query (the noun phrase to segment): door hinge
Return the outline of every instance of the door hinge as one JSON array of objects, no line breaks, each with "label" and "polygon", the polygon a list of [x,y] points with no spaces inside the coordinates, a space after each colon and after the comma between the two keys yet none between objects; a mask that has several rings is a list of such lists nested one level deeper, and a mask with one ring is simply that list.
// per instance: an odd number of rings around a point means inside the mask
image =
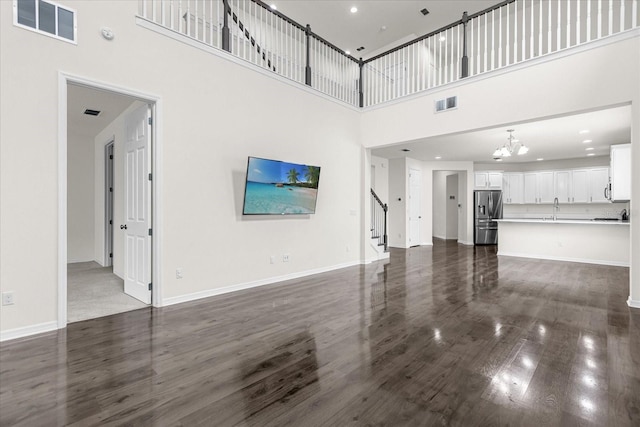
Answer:
[{"label": "door hinge", "polygon": [[111,254],[110,252],[109,257],[112,258],[113,256],[112,252]]},{"label": "door hinge", "polygon": [[152,119],[150,116],[148,119],[148,124],[151,125],[152,125]]},{"label": "door hinge", "polygon": [[109,220],[109,224],[112,225],[112,220]]},{"label": "door hinge", "polygon": [[148,231],[148,235],[151,236],[152,236],[152,229],[149,229]]},{"label": "door hinge", "polygon": [[148,175],[148,180],[151,181],[152,181],[152,175],[150,172]]},{"label": "door hinge", "polygon": [[113,192],[113,188],[111,186],[109,189],[109,192]]},{"label": "door hinge", "polygon": [[110,155],[109,158],[111,161],[113,159],[113,155]]},{"label": "door hinge", "polygon": [[148,290],[151,291],[152,289],[152,283],[149,283],[148,286]]}]

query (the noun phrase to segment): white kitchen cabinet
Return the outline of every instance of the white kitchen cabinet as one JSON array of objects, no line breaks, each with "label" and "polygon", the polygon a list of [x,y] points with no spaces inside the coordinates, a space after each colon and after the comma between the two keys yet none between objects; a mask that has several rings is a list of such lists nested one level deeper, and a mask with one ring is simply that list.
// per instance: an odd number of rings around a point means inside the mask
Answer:
[{"label": "white kitchen cabinet", "polygon": [[474,185],[476,189],[502,189],[502,172],[475,172]]},{"label": "white kitchen cabinet", "polygon": [[609,186],[609,168],[594,168],[589,170],[590,178],[590,197],[589,202],[594,203],[605,203],[609,201],[607,195],[605,191]]},{"label": "white kitchen cabinet", "polygon": [[553,203],[554,197],[555,198],[553,180],[554,176],[552,171],[545,171],[543,172],[530,172],[524,173],[524,203],[530,204]]},{"label": "white kitchen cabinet", "polygon": [[523,173],[523,199],[525,204],[533,204],[537,203],[537,173],[533,172],[528,173]]},{"label": "white kitchen cabinet", "polygon": [[572,191],[571,200],[572,203],[587,203],[590,201],[589,180],[589,171],[585,169],[583,170],[573,170],[571,180],[572,178],[572,183],[571,187]]},{"label": "white kitchen cabinet", "polygon": [[548,172],[538,172],[538,203],[553,203],[555,198],[554,183],[554,173],[550,171]]},{"label": "white kitchen cabinet", "polygon": [[631,197],[631,143],[627,144],[612,145],[610,151],[610,163],[611,167],[610,174],[610,192],[609,197],[611,201],[629,201]]},{"label": "white kitchen cabinet", "polygon": [[502,187],[503,191],[503,202],[506,204],[522,204],[524,200],[524,196],[523,177],[523,173],[503,173],[503,183]]},{"label": "white kitchen cabinet", "polygon": [[571,181],[572,171],[568,170],[561,171],[554,171],[554,192],[560,203],[571,203]]}]

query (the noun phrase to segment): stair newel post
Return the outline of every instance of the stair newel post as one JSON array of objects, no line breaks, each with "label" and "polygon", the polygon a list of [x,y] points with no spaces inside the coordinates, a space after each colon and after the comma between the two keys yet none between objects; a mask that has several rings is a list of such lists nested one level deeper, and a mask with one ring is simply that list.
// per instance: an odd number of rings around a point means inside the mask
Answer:
[{"label": "stair newel post", "polygon": [[469,19],[466,10],[463,14],[461,21],[463,25],[463,53],[461,67],[461,78],[466,78],[469,74],[468,66],[467,45],[467,24]]},{"label": "stair newel post", "polygon": [[359,107],[364,107],[364,102],[363,81],[363,74],[364,62],[362,58],[360,58],[358,63],[359,67],[359,83],[358,87],[359,93]]},{"label": "stair newel post", "polygon": [[223,0],[223,17],[222,40],[222,49],[228,52],[231,52],[230,41],[230,29],[228,23],[228,17],[230,12],[230,8],[228,0]]},{"label": "stair newel post", "polygon": [[312,77],[310,63],[310,47],[311,31],[311,27],[307,23],[305,32],[306,36],[306,56],[305,79],[305,84],[312,87]]},{"label": "stair newel post", "polygon": [[384,212],[384,237],[383,239],[385,253],[388,249],[387,234],[387,217],[388,205],[384,204],[383,208]]}]

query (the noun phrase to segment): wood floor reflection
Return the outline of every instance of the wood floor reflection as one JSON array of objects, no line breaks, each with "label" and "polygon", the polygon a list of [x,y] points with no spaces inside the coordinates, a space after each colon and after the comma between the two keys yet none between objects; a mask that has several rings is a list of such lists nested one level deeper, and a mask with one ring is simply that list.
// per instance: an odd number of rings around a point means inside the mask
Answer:
[{"label": "wood floor reflection", "polygon": [[497,257],[494,247],[470,247],[440,241],[434,246],[392,251],[390,263],[348,268],[310,277],[160,309],[151,308],[70,324],[67,329],[33,338],[2,343],[0,350],[0,425],[48,426],[57,425],[311,426],[380,425],[537,425],[640,425],[640,310],[627,308],[629,268]]}]

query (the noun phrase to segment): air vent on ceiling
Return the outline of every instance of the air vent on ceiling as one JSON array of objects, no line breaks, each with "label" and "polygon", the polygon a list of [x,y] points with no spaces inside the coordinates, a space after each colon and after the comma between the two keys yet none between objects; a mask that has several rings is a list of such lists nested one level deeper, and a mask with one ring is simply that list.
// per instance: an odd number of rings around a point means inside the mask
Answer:
[{"label": "air vent on ceiling", "polygon": [[92,116],[98,116],[101,112],[102,111],[90,109],[85,109],[84,114]]},{"label": "air vent on ceiling", "polygon": [[457,96],[453,96],[445,99],[435,101],[435,111],[438,112],[447,111],[445,110],[453,109],[457,108]]},{"label": "air vent on ceiling", "polygon": [[425,16],[430,13],[429,12],[426,8],[423,8],[423,9],[419,11]]}]

